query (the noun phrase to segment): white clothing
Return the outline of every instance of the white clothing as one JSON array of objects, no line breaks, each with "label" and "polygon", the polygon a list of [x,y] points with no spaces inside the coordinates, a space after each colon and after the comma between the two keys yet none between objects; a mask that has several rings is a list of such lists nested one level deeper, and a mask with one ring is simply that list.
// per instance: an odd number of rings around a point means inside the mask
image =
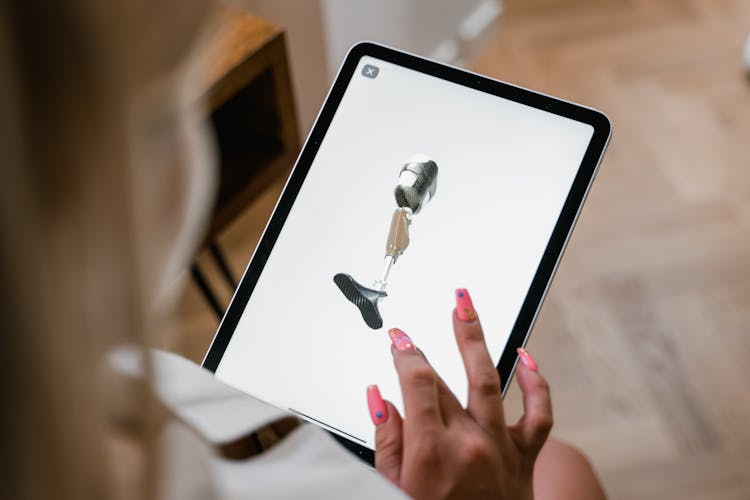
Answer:
[{"label": "white clothing", "polygon": [[[232,460],[216,455],[216,445],[225,444],[246,436],[274,421],[293,415],[225,385],[201,367],[177,355],[153,350],[154,384],[156,394],[177,417],[166,425],[161,437],[162,465],[161,471],[162,483],[161,498],[186,500],[197,499],[274,499],[285,498],[326,499],[349,498],[407,498],[404,493],[337,443],[328,433],[310,424],[302,424],[267,451],[244,460]],[[111,359],[116,371],[130,377],[141,377],[140,356],[133,350],[122,349],[114,353]]]}]

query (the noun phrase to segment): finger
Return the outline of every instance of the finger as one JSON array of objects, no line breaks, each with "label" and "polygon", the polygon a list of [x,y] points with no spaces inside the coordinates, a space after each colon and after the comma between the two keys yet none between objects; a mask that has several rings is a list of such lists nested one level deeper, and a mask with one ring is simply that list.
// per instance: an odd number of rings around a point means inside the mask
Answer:
[{"label": "finger", "polygon": [[382,399],[377,386],[369,386],[367,392],[368,406],[372,420],[376,427],[375,446],[375,467],[382,475],[398,486],[399,484],[402,458],[403,442],[402,418],[394,405]]},{"label": "finger", "polygon": [[[464,409],[461,404],[439,374],[435,371],[437,375],[438,393],[438,398],[444,423],[448,424],[451,418],[458,414],[464,414]],[[421,350],[417,348],[417,352],[423,357],[428,364],[432,367],[429,361]]]},{"label": "finger", "polygon": [[438,385],[438,376],[422,355],[417,350],[408,335],[400,329],[394,328],[388,332],[393,344],[391,350],[402,391],[405,414],[405,425],[409,427],[422,428],[437,428],[444,424],[440,407]]},{"label": "finger", "polygon": [[467,289],[456,289],[456,308],[453,315],[453,324],[456,340],[464,363],[469,385],[467,410],[482,428],[491,432],[496,433],[503,429],[505,425],[502,403],[500,378],[488,352],[481,325],[478,319],[469,295]]},{"label": "finger", "polygon": [[520,362],[516,372],[516,376],[523,395],[524,414],[518,422],[508,429],[512,438],[517,447],[529,457],[533,459],[537,456],[548,436],[553,424],[553,417],[549,386],[546,380],[539,374],[536,362],[524,349],[518,348]]},{"label": "finger", "polygon": [[[436,374],[437,380],[438,400],[442,418],[442,420],[447,426],[458,415],[465,414],[465,410],[454,394],[434,368],[432,368]],[[432,367],[424,354],[421,350],[417,349],[417,351],[425,360],[430,367]]]},{"label": "finger", "polygon": [[446,424],[450,424],[451,420],[457,415],[464,414],[465,412],[461,404],[442,378],[438,374],[438,389],[439,401],[443,417]]},{"label": "finger", "polygon": [[421,355],[437,375],[438,399],[443,421],[447,426],[456,415],[465,413],[464,408],[450,389],[434,368],[421,350],[417,348],[417,352]]}]

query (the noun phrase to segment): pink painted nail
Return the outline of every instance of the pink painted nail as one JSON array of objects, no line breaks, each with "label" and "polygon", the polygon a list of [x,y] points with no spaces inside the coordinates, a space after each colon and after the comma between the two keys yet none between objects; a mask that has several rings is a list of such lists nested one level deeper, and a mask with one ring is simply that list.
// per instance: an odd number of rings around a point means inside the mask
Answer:
[{"label": "pink painted nail", "polygon": [[474,321],[477,317],[471,298],[467,289],[463,288],[456,289],[456,311],[458,318],[462,321],[469,322]]},{"label": "pink painted nail", "polygon": [[384,401],[381,396],[377,385],[371,385],[367,387],[367,398],[368,406],[371,418],[374,425],[378,425],[381,424],[387,420],[387,408]]},{"label": "pink painted nail", "polygon": [[524,349],[519,347],[517,350],[517,352],[523,365],[529,369],[536,372],[538,371],[538,366],[536,362],[530,354]]},{"label": "pink painted nail", "polygon": [[396,328],[391,328],[388,332],[392,342],[396,349],[401,351],[414,349],[414,345],[412,341],[408,335],[400,329]]}]

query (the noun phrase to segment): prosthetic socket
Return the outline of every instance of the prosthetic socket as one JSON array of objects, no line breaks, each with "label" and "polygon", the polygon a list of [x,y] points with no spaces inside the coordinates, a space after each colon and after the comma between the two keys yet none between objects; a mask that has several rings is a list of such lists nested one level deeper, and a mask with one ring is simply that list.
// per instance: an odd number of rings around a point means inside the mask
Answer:
[{"label": "prosthetic socket", "polygon": [[334,281],[346,298],[358,308],[366,324],[374,330],[382,327],[383,321],[378,308],[378,301],[387,296],[385,291],[389,274],[393,266],[409,245],[409,227],[413,218],[434,196],[437,186],[438,168],[436,163],[424,155],[414,155],[400,170],[398,182],[394,194],[398,208],[394,210],[386,243],[384,268],[381,278],[374,282],[373,288],[364,287],[347,274],[339,273],[334,276]]}]

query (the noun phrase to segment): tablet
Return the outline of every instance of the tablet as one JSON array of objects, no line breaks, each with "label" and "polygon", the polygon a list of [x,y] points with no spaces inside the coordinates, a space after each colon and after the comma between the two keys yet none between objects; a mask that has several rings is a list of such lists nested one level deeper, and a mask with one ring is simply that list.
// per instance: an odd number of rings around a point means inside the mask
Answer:
[{"label": "tablet", "polygon": [[403,410],[398,379],[393,366],[387,330],[394,326],[406,331],[463,404],[467,399],[467,379],[452,329],[455,288],[468,288],[482,323],[489,351],[506,390],[516,363],[516,348],[524,345],[611,135],[609,119],[597,111],[372,43],[360,43],[349,51],[202,364],[223,382],[326,429],[351,450],[371,464],[374,458],[374,430],[366,404],[366,386],[377,383],[383,396]]}]

